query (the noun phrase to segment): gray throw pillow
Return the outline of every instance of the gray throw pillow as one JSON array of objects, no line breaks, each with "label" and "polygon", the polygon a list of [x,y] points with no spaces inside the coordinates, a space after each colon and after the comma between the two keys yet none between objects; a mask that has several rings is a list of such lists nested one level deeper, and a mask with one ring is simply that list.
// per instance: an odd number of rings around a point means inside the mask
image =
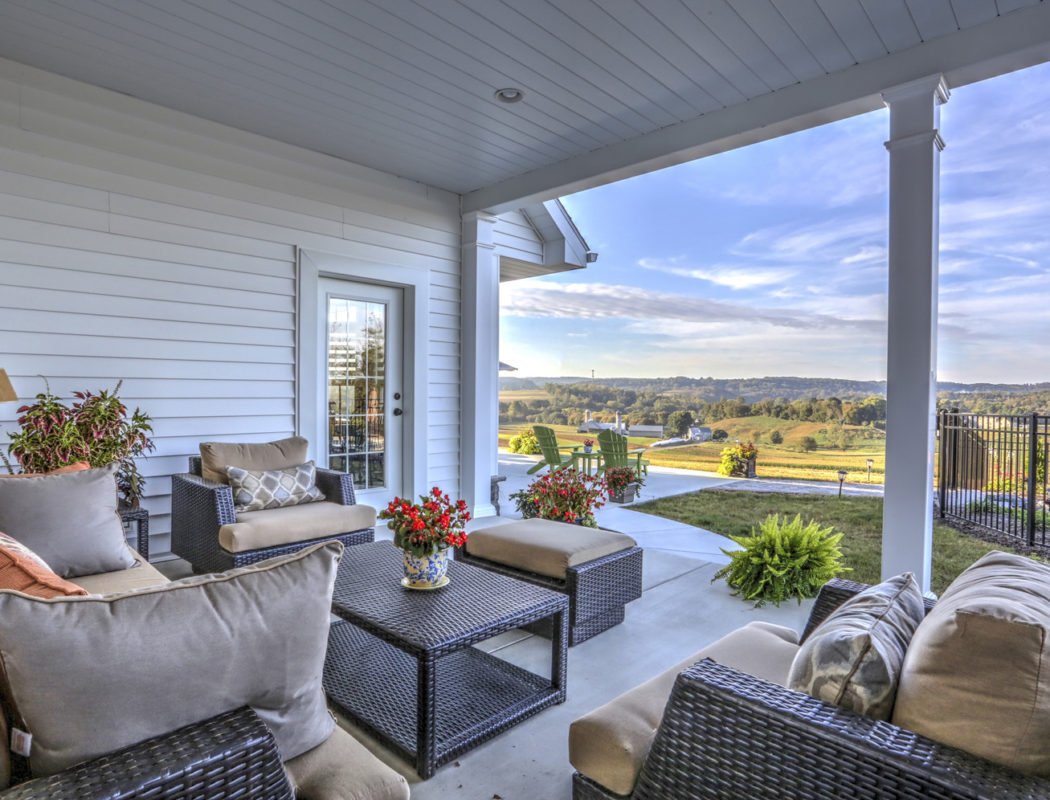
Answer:
[{"label": "gray throw pillow", "polygon": [[801,646],[793,661],[788,680],[788,687],[841,707],[876,719],[888,720],[892,711],[906,649],[925,612],[922,595],[912,573],[904,573],[863,591],[844,603],[817,627]]},{"label": "gray throw pillow", "polygon": [[0,656],[15,707],[33,736],[30,759],[33,775],[50,775],[80,762],[243,705],[250,705],[273,732],[283,759],[291,759],[325,742],[335,728],[320,684],[327,643],[331,597],[342,546],[340,542],[325,542],[286,556],[236,570],[113,595],[40,599],[0,590]]},{"label": "gray throw pillow", "polygon": [[68,578],[133,568],[136,563],[126,543],[123,526],[117,512],[116,463],[104,467],[68,473],[0,480],[0,529],[37,553],[57,575]]},{"label": "gray throw pillow", "polygon": [[314,462],[310,462],[278,470],[251,470],[233,466],[226,466],[227,478],[232,491],[236,511],[241,512],[264,510],[324,500],[325,496],[316,486],[316,468]]}]

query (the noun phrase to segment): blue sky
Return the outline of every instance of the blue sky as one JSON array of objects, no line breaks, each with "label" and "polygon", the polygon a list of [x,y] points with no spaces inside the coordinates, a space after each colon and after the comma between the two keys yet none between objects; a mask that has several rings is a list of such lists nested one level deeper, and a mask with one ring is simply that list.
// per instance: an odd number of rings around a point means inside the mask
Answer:
[{"label": "blue sky", "polygon": [[[790,375],[870,379],[885,378],[886,302],[887,112],[882,110],[566,197],[565,204],[600,260],[585,271],[501,284],[501,359],[519,367],[517,375],[686,376],[736,377]],[[941,211],[939,379],[955,381],[1033,382],[1050,380],[1050,358],[1046,357],[1050,298],[1050,64],[956,89],[942,110]]]}]

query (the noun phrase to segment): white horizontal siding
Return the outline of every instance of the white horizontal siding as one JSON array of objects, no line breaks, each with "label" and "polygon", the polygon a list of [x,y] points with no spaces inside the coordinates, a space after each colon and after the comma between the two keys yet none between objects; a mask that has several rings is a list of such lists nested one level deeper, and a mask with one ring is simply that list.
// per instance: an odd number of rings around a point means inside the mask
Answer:
[{"label": "white horizontal siding", "polygon": [[[23,399],[43,390],[42,374],[56,393],[68,399],[74,391],[112,388],[122,379],[121,399],[152,416],[157,450],[142,461],[153,553],[163,557],[170,544],[170,474],[182,471],[201,440],[266,441],[295,432],[296,247],[312,248],[370,262],[426,270],[430,277],[428,356],[430,405],[427,480],[459,492],[460,299],[458,198],[453,195],[95,90],[87,104],[81,84],[33,71],[24,84],[9,63],[0,73],[0,360]],[[0,444],[13,427],[17,404],[0,404]]]},{"label": "white horizontal siding", "polygon": [[511,211],[500,215],[493,229],[493,239],[498,255],[520,260],[541,263],[543,262],[543,242],[539,234],[526,215],[520,211]]}]

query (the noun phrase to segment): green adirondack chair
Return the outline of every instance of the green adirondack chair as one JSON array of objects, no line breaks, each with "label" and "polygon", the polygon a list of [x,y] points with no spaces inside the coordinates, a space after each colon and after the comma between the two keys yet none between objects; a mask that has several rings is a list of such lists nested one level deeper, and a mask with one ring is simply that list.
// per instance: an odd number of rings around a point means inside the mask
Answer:
[{"label": "green adirondack chair", "polygon": [[575,459],[572,453],[562,455],[562,450],[575,450],[577,446],[558,446],[555,432],[549,427],[534,425],[533,430],[538,442],[544,459],[528,470],[527,474],[533,474],[549,465],[552,472],[568,466],[574,466]]},{"label": "green adirondack chair", "polygon": [[648,475],[649,461],[641,458],[646,449],[628,450],[628,438],[612,430],[606,429],[599,432],[597,437],[602,458],[602,464],[598,471],[599,475],[609,468],[622,466],[634,468],[637,475]]}]

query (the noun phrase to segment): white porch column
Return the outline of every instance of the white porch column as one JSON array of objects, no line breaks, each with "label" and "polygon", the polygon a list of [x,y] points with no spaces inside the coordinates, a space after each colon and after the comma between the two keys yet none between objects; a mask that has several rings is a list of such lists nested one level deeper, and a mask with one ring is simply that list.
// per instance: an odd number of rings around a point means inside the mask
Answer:
[{"label": "white porch column", "polygon": [[908,571],[914,572],[923,592],[930,589],[932,537],[932,498],[935,443],[939,175],[939,154],[944,145],[939,133],[939,105],[947,101],[949,93],[942,76],[933,76],[883,91],[883,98],[890,110],[890,139],[886,144],[890,160],[888,340],[886,469],[883,526],[882,578]]},{"label": "white porch column", "polygon": [[462,336],[461,494],[470,506],[474,517],[494,516],[497,512],[491,501],[490,479],[498,472],[498,366],[499,326],[499,265],[493,240],[496,217],[483,212],[471,212],[463,216],[461,296]]}]

